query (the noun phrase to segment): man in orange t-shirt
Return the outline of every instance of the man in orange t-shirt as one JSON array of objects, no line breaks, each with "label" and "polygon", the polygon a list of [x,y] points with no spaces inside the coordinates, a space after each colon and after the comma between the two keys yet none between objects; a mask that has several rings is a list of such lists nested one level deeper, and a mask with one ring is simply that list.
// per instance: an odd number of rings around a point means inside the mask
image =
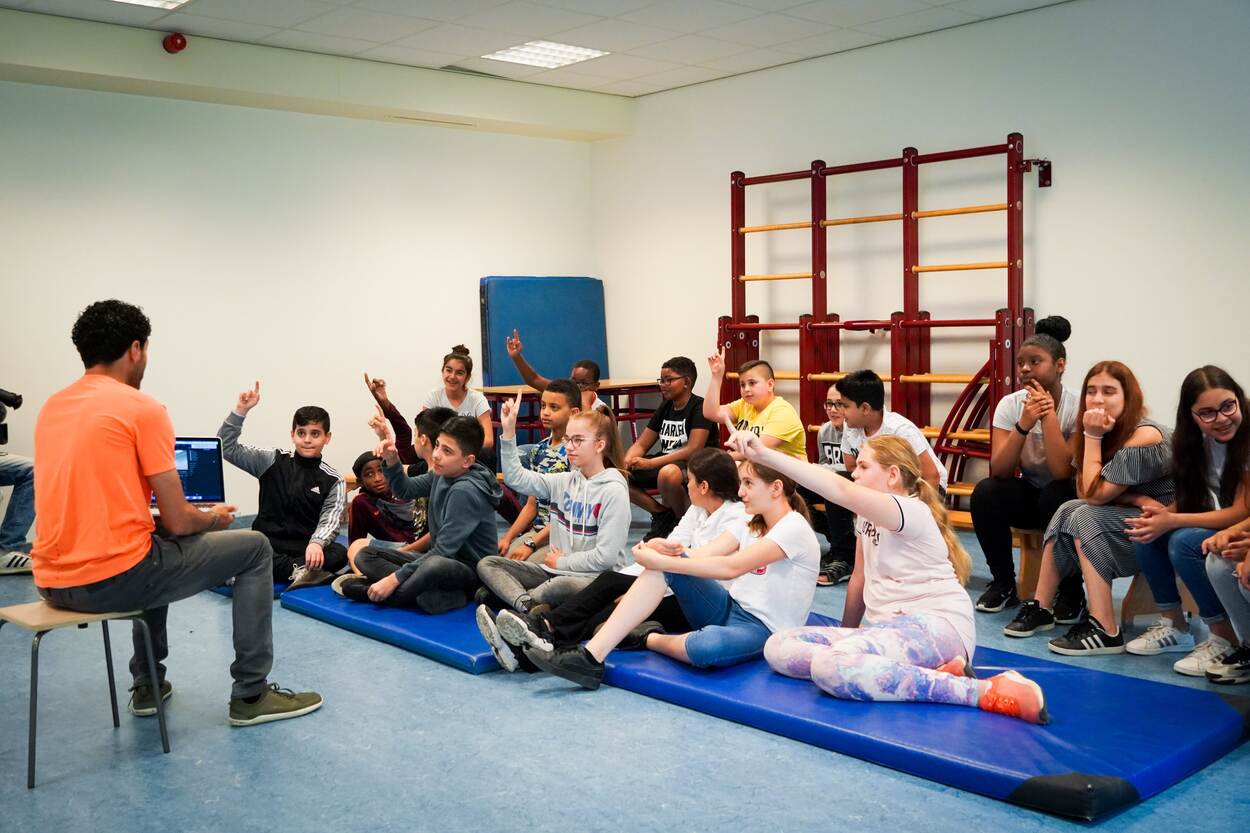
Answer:
[{"label": "man in orange t-shirt", "polygon": [[[173,694],[162,663],[168,654],[166,623],[168,604],[233,579],[234,682],[228,711],[231,725],[249,725],[302,715],[321,707],[320,694],[288,692],[266,681],[272,665],[272,550],[265,536],[251,531],[225,531],[234,520],[234,506],[216,506],[204,513],[186,501],[173,458],[174,432],[165,407],[139,390],[147,363],[150,322],[139,308],[113,299],[87,306],[74,325],[72,339],[87,369],[80,379],[47,399],[36,420],[36,538],[32,551],[34,579],[39,593],[53,606],[85,612],[112,612],[142,609],[152,637],[160,688],[150,677],[141,628],[135,624],[130,711],[139,716],[156,715],[156,696],[167,699]],[[149,505],[154,493],[167,537],[158,536]]]}]

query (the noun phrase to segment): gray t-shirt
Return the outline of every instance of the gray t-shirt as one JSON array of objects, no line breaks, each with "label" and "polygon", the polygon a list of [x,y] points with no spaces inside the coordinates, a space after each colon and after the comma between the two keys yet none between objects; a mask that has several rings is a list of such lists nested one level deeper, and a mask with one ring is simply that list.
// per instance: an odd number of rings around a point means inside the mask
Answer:
[{"label": "gray t-shirt", "polygon": [[439,387],[429,393],[423,403],[423,409],[435,407],[446,407],[452,409],[459,415],[467,416],[477,419],[481,414],[490,412],[490,407],[486,399],[480,392],[470,389],[465,398],[458,407],[452,405],[447,396],[445,388]]},{"label": "gray t-shirt", "polygon": [[[1020,467],[1024,480],[1039,488],[1053,481],[1046,459],[1042,426],[1040,420],[1030,431],[1021,450]],[[995,410],[992,424],[994,428],[1013,431],[1021,418],[1028,391],[1022,388],[1001,399]],[[1063,388],[1057,410],[1062,436],[1067,439],[1075,428],[1080,398],[1071,390]]]},{"label": "gray t-shirt", "polygon": [[818,464],[838,472],[846,472],[841,446],[843,431],[827,421],[819,428],[818,439],[819,456]]},{"label": "gray t-shirt", "polygon": [[1227,445],[1214,440],[1209,437],[1204,437],[1208,458],[1207,484],[1211,494],[1212,506],[1226,508],[1220,500],[1220,490],[1221,480],[1227,457]]}]

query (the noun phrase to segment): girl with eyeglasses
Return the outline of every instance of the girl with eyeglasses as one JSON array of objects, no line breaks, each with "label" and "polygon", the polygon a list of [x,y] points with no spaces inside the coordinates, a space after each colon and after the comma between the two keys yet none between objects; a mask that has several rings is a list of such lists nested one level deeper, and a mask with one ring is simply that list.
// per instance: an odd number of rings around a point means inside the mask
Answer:
[{"label": "girl with eyeglasses", "polygon": [[[1173,665],[1175,672],[1200,677],[1234,650],[1239,641],[1220,598],[1209,577],[1203,543],[1216,532],[1250,517],[1247,487],[1250,424],[1244,421],[1245,398],[1241,387],[1221,368],[1209,365],[1190,372],[1182,383],[1172,444],[1172,475],[1176,488],[1175,499],[1164,507],[1152,501],[1143,507],[1140,517],[1127,519],[1128,536],[1136,545],[1136,557],[1161,614],[1156,623],[1125,647],[1130,654],[1147,655],[1178,652],[1188,654]],[[1209,631],[1209,638],[1195,646],[1195,637],[1183,613],[1177,585],[1178,576],[1190,592]],[[1224,572],[1231,572],[1231,563],[1217,555],[1217,568],[1229,564]]]}]

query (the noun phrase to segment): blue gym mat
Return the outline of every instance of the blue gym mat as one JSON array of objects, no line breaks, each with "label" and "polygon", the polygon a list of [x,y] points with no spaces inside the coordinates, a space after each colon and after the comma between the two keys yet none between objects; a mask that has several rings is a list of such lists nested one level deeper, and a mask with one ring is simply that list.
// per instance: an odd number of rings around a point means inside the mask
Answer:
[{"label": "blue gym mat", "polygon": [[[210,589],[210,591],[219,595],[231,598],[233,597],[233,587],[229,585],[221,585]],[[279,599],[289,586],[289,582],[282,582],[280,583],[275,583],[273,587],[273,599]]]},{"label": "blue gym mat", "polygon": [[282,596],[281,607],[374,639],[388,643],[471,673],[478,674],[499,669],[498,665],[476,626],[474,605],[469,605],[445,614],[431,616],[412,610],[355,602],[339,596],[327,585],[293,591]]},{"label": "blue gym mat", "polygon": [[[1227,754],[1245,738],[1250,698],[1179,687],[980,647],[976,656],[976,675],[983,678],[1012,667],[1041,684],[1053,722],[1043,727],[969,708],[931,704],[872,704],[837,700],[808,682],[775,675],[763,661],[712,671],[694,669],[650,652],[615,652],[609,659],[605,683],[979,794],[1057,815],[1093,820],[1153,796]],[[810,624],[827,624],[831,621],[814,615]]]}]

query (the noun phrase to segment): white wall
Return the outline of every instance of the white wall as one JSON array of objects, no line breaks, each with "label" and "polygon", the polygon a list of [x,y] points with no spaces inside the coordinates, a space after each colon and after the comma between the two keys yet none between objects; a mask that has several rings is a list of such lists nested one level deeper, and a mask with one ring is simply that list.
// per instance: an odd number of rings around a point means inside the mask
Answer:
[{"label": "white wall", "polygon": [[[1170,424],[1180,378],[1193,367],[1213,361],[1250,384],[1250,356],[1245,348],[1247,289],[1245,196],[1250,190],[1245,138],[1250,134],[1249,58],[1250,5],[1242,0],[1177,3],[1164,0],[1082,0],[1062,5],[640,99],[632,136],[595,145],[594,178],[600,271],[607,282],[609,343],[615,372],[646,373],[673,352],[702,358],[713,346],[716,316],[729,313],[728,173],[738,168],[751,175],[806,168],[814,158],[834,164],[896,156],[908,144],[927,152],[1003,142],[1010,130],[1024,133],[1026,154],[1054,159],[1055,187],[1040,191],[1031,175],[1026,190],[1026,302],[1041,314],[1062,313],[1073,322],[1069,383],[1077,386],[1089,365],[1102,358],[1121,358],[1139,373],[1154,413]],[[901,306],[901,233],[897,223],[830,229],[830,309],[847,317],[882,318]],[[1004,260],[1002,214],[922,221],[921,262]],[[1003,201],[1001,158],[921,168],[921,208]],[[922,276],[921,303],[937,316],[980,317],[1002,304],[1003,271]],[[891,171],[830,179],[829,217],[899,211],[899,172]],[[752,235],[747,244],[749,271],[807,272],[806,231]],[[802,220],[808,216],[806,182],[749,188],[748,224]],[[747,307],[765,320],[791,320],[811,304],[807,284],[751,284]],[[934,370],[969,372],[987,357],[983,343],[954,345],[935,337]],[[861,335],[844,348],[843,365],[888,368],[888,347]],[[781,368],[796,368],[797,352],[766,336],[764,352]]]},{"label": "white wall", "polygon": [[[115,296],[143,306],[154,325],[145,390],[166,403],[179,434],[213,434],[241,388],[260,378],[263,402],[249,420],[244,438],[263,445],[288,443],[291,413],[299,404],[320,403],[333,415],[334,438],[326,457],[343,471],[371,441],[365,421],[372,407],[361,377],[366,370],[390,381],[394,400],[412,416],[425,392],[439,384],[439,358],[457,341],[480,352],[478,278],[490,274],[594,274],[589,201],[590,147],[582,143],[333,118],[0,82],[0,296],[3,300],[0,386],[25,394],[28,405],[10,415],[11,451],[31,454],[34,417],[41,401],[82,372],[68,334],[78,311],[94,300]],[[247,511],[255,507],[255,485],[235,472],[227,477],[228,496]]]}]

